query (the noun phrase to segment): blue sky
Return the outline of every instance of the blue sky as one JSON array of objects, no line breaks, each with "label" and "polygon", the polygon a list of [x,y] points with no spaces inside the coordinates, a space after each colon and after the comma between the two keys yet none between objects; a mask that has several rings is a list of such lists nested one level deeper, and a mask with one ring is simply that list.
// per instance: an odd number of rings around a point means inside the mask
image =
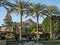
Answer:
[{"label": "blue sky", "polygon": [[[30,0],[30,2],[36,3],[40,3],[48,5],[56,5],[59,9],[60,11],[60,0]],[[3,23],[4,24],[3,18],[4,19],[6,15],[6,10],[2,7],[0,7],[0,27]],[[18,15],[12,14],[11,17],[12,15],[12,20],[16,22],[20,22],[20,16]],[[23,17],[23,21],[24,21],[30,18],[34,21],[36,22],[36,17],[34,20],[33,17],[24,18],[26,17],[24,15]],[[39,23],[42,23],[43,19],[44,18],[39,18]],[[11,0],[10,0],[11,2],[13,1]]]}]

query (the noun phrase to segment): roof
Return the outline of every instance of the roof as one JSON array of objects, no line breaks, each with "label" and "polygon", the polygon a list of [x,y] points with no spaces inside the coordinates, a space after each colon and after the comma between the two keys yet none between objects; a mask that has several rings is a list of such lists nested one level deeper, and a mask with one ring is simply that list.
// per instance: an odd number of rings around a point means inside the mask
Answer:
[{"label": "roof", "polygon": [[[35,22],[31,19],[29,19],[23,22],[22,23],[22,27],[27,27],[25,26],[34,25],[32,24],[37,23]],[[20,23],[18,23],[18,26],[20,26]]]}]

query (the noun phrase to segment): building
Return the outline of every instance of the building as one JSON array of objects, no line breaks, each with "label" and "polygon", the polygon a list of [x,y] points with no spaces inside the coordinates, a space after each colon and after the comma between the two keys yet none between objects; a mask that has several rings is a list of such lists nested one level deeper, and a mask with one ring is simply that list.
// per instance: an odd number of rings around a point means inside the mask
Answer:
[{"label": "building", "polygon": [[[9,27],[12,28],[10,30],[5,26],[0,26],[0,32],[7,33],[5,34],[10,33],[14,33],[12,34],[16,33],[20,33],[20,23],[16,23],[19,24],[17,26],[19,27],[14,29],[13,27]],[[27,20],[22,22],[22,35],[26,35],[27,34],[26,30],[26,26],[30,26],[28,25],[32,26],[35,22],[30,19]]]}]

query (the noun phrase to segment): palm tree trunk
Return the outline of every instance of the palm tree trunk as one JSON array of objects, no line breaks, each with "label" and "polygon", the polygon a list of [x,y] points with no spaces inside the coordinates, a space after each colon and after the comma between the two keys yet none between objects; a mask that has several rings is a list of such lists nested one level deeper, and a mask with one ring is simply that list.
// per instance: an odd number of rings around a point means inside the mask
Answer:
[{"label": "palm tree trunk", "polygon": [[50,14],[49,18],[50,16],[50,38],[52,41],[52,16]]},{"label": "palm tree trunk", "polygon": [[38,15],[37,17],[37,21],[36,26],[37,24],[37,41],[39,37],[38,30]]},{"label": "palm tree trunk", "polygon": [[22,13],[20,16],[20,41],[22,38]]}]

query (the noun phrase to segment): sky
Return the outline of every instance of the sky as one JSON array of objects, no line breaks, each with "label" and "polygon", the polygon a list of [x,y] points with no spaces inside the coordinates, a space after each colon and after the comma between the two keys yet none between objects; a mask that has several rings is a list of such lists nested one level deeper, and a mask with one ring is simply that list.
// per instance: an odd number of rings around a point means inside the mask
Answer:
[{"label": "sky", "polygon": [[[35,3],[39,3],[49,5],[53,5],[57,6],[60,11],[60,0],[30,0],[30,2]],[[3,23],[4,25],[4,21],[3,21],[6,15],[6,11],[5,8],[4,8],[0,6],[0,27]],[[16,22],[20,22],[20,15],[11,14],[13,15],[11,15],[12,17],[12,21]],[[28,19],[32,19],[35,23],[36,22],[36,18],[30,17],[30,16],[26,18],[24,17],[26,16],[23,16],[23,20],[21,21],[24,21]],[[39,23],[42,23],[43,19],[41,16],[39,19]],[[11,1],[12,3],[12,0],[8,0]]]}]

